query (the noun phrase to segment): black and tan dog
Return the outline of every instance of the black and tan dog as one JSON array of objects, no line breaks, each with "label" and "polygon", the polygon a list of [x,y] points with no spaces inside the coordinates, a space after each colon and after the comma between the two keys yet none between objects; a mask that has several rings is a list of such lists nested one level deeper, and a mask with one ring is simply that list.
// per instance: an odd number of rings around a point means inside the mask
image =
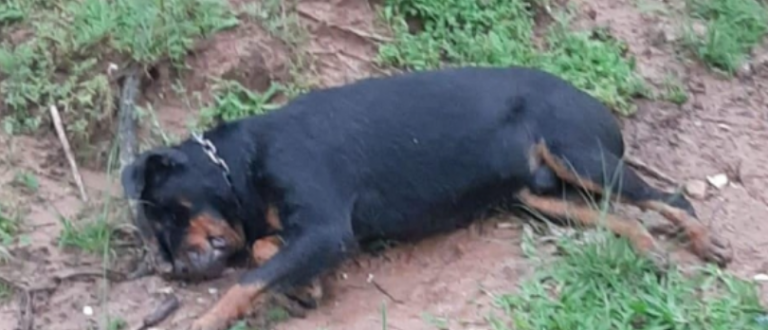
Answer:
[{"label": "black and tan dog", "polygon": [[[712,236],[696,218],[694,209],[684,197],[661,192],[645,183],[636,173],[622,167],[623,141],[619,126],[605,106],[567,82],[545,72],[524,68],[459,68],[361,80],[350,85],[311,92],[268,114],[224,124],[171,148],[157,148],[143,153],[123,174],[123,187],[130,198],[141,200],[146,217],[151,221],[164,259],[172,264],[175,275],[194,277],[219,275],[232,255],[249,247],[266,261],[249,271],[205,314],[196,320],[192,329],[219,330],[243,315],[254,299],[270,290],[283,290],[307,284],[357,251],[362,242],[377,239],[412,239],[465,226],[485,210],[500,203],[514,202],[553,217],[566,217],[585,225],[603,224],[612,231],[629,239],[637,250],[660,261],[665,255],[641,223],[611,215],[601,216],[598,211],[557,198],[563,188],[575,188],[594,194],[609,192],[619,200],[658,212],[688,234],[694,252],[701,258],[725,266],[731,259],[730,247]],[[268,237],[280,237],[280,244],[265,244]],[[615,186],[606,178],[619,178]]]}]

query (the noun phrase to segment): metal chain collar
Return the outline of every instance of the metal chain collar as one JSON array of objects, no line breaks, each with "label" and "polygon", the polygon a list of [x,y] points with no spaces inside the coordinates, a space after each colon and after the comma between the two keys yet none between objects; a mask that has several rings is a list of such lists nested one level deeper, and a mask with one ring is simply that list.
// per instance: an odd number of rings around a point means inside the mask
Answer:
[{"label": "metal chain collar", "polygon": [[[220,157],[218,156],[216,147],[211,141],[203,137],[203,135],[199,133],[192,133],[191,135],[193,140],[197,143],[201,145],[204,152],[210,159],[215,164],[222,168],[224,178],[235,196],[234,200],[236,204],[238,216],[242,218],[242,204],[233,184],[231,177],[229,168],[225,161]],[[242,231],[242,227],[240,227],[239,231]]]},{"label": "metal chain collar", "polygon": [[224,170],[228,176],[230,172],[228,166],[224,160],[218,156],[216,147],[210,140],[203,138],[202,134],[196,133],[192,133],[193,140],[202,146],[203,150],[213,163],[219,166]]}]

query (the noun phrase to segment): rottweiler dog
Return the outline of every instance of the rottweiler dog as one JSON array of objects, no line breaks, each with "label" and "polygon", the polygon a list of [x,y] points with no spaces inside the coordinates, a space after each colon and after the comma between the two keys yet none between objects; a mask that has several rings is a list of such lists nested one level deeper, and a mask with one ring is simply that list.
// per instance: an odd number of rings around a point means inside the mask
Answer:
[{"label": "rottweiler dog", "polygon": [[512,203],[554,218],[566,218],[583,225],[602,225],[631,242],[636,250],[662,263],[667,256],[642,224],[560,198],[563,189],[576,189],[656,211],[689,236],[693,253],[724,268],[732,258],[730,245],[710,234],[685,196],[660,191],[646,183],[633,170],[623,167],[624,143],[618,122],[602,103],[559,77],[533,68],[515,67],[499,68],[463,67],[363,79],[347,85],[308,92],[272,112],[223,124],[171,147],[160,147],[144,152],[121,175],[127,197],[140,200],[144,214],[153,227],[162,258],[172,264],[172,274],[195,279],[220,275],[234,254],[250,249],[261,265],[248,270],[191,328],[198,330],[219,330],[243,316],[257,296],[306,285],[356,252],[366,242],[377,239],[414,240],[465,226],[491,208]]}]

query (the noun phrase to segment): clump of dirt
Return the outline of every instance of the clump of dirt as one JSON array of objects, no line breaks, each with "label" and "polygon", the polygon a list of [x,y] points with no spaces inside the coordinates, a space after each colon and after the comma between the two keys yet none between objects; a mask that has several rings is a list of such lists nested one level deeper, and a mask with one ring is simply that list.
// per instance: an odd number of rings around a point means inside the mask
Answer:
[{"label": "clump of dirt", "polygon": [[[694,63],[680,63],[676,46],[658,42],[659,27],[674,27],[674,17],[644,15],[632,2],[605,0],[573,0],[581,8],[580,26],[605,26],[614,36],[628,43],[630,53],[637,57],[639,73],[658,85],[670,74],[678,75],[689,92],[689,100],[681,106],[661,101],[641,101],[637,115],[623,121],[629,153],[681,181],[702,180],[717,173],[728,173],[730,183],[721,189],[709,187],[703,198],[692,200],[701,219],[710,225],[714,233],[731,241],[736,251],[732,270],[746,278],[768,271],[768,223],[762,220],[767,204],[768,147],[759,142],[768,138],[764,105],[768,103],[768,62],[757,58],[739,78],[727,80]],[[488,292],[513,292],[519,279],[527,275],[530,267],[518,249],[519,230],[493,225],[493,220],[481,236],[472,228],[394,249],[379,256],[361,256],[326,276],[326,297],[319,309],[278,325],[277,329],[366,329],[380,326],[383,303],[392,329],[434,329],[427,320],[444,318],[451,328],[482,329],[491,301]],[[0,141],[7,151],[0,160],[0,198],[19,205],[24,214],[21,230],[27,242],[16,242],[11,248],[16,260],[0,266],[0,273],[26,284],[44,283],[61,270],[100,267],[101,258],[60,249],[61,216],[77,220],[82,206],[60,146],[53,135],[36,139],[22,137]],[[291,50],[255,23],[246,21],[238,28],[215,35],[196,49],[186,62],[191,71],[179,71],[162,64],[146,88],[141,104],[151,104],[164,132],[185,138],[189,121],[195,116],[200,104],[210,100],[210,91],[218,77],[236,80],[249,88],[264,90],[274,81],[288,81],[290,77]],[[97,277],[66,279],[54,289],[34,296],[35,329],[84,329],[105,321],[104,316],[127,321],[129,325],[138,324],[171,290],[182,299],[182,309],[160,326],[164,328],[181,328],[213,304],[243,270],[237,270],[225,278],[196,285],[170,283],[156,277],[109,284]],[[376,10],[370,2],[349,0],[311,0],[298,3],[297,8],[302,23],[312,37],[299,49],[313,58],[311,68],[300,77],[316,87],[339,85],[382,72],[372,63],[378,41],[386,39],[386,32],[377,29]],[[82,170],[88,191],[94,196],[121,196],[119,183],[101,173]],[[17,299],[0,302],[0,329],[15,329],[21,308]],[[9,188],[20,168],[35,174],[40,184],[34,195]],[[125,269],[130,259],[116,254],[110,267]],[[83,314],[86,306],[94,310],[92,315]],[[768,300],[768,289],[763,288],[763,299]],[[183,90],[175,83],[181,80]]]}]

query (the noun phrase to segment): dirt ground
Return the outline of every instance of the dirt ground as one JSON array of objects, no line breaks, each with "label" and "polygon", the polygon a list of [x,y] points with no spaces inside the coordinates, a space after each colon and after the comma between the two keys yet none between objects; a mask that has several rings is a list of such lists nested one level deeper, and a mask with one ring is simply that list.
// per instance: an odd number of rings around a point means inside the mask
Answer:
[{"label": "dirt ground", "polygon": [[[661,83],[670,72],[678,75],[689,90],[689,101],[682,106],[659,101],[640,101],[637,116],[622,120],[630,153],[684,183],[720,173],[727,173],[731,182],[720,190],[710,186],[704,198],[692,200],[702,220],[734,246],[735,260],[730,270],[746,278],[768,271],[768,208],[768,131],[768,50],[757,51],[753,61],[733,79],[720,78],[697,63],[683,63],[668,41],[676,38],[672,21],[665,17],[642,13],[633,0],[574,0],[585,14],[579,24],[607,26],[616,37],[629,43],[630,50],[637,58],[640,73],[652,82]],[[491,311],[491,293],[514,291],[516,283],[532,270],[521,253],[519,224],[512,219],[496,219],[513,225],[484,224],[481,231],[476,227],[388,251],[382,256],[365,256],[349,262],[326,279],[328,295],[318,309],[278,325],[277,329],[369,329],[381,326],[382,306],[385,302],[389,329],[436,329],[426,321],[431,316],[450,320],[450,329],[487,329],[484,320]],[[61,148],[53,134],[40,137],[0,138],[7,149],[0,161],[3,200],[27,205],[22,232],[30,237],[29,244],[12,247],[15,260],[0,268],[0,273],[33,286],[53,284],[54,278],[74,269],[100,269],[100,258],[60,248],[57,242],[61,228],[60,215],[76,219],[83,209]],[[126,320],[132,329],[161,299],[163,292],[173,291],[182,299],[183,307],[158,329],[179,329],[215,301],[235,276],[199,285],[183,286],[152,277],[109,285],[96,276],[67,277],[51,290],[34,295],[35,329],[79,330],[95,327],[106,314]],[[381,72],[370,63],[377,50],[373,39],[386,38],[386,31],[379,29],[374,5],[358,0],[304,0],[299,5],[300,18],[312,36],[303,50],[315,57],[312,80],[322,86],[338,85]],[[188,91],[206,91],[210,86],[205,77],[221,76],[234,69],[247,73],[244,82],[257,89],[287,74],[285,48],[252,22],[238,28],[218,35],[206,42],[188,61],[195,73],[182,78]],[[171,78],[162,76],[146,98],[152,102],[163,128],[183,137],[187,121],[196,114],[183,100],[170,94]],[[110,193],[120,197],[119,184],[100,172],[83,170],[89,194],[100,200]],[[20,168],[38,176],[41,185],[37,194],[20,194],[9,183]],[[0,330],[15,329],[20,316],[19,297],[0,304]],[[92,316],[83,313],[86,306],[93,308]],[[768,301],[768,289],[762,288],[763,299]]]}]

